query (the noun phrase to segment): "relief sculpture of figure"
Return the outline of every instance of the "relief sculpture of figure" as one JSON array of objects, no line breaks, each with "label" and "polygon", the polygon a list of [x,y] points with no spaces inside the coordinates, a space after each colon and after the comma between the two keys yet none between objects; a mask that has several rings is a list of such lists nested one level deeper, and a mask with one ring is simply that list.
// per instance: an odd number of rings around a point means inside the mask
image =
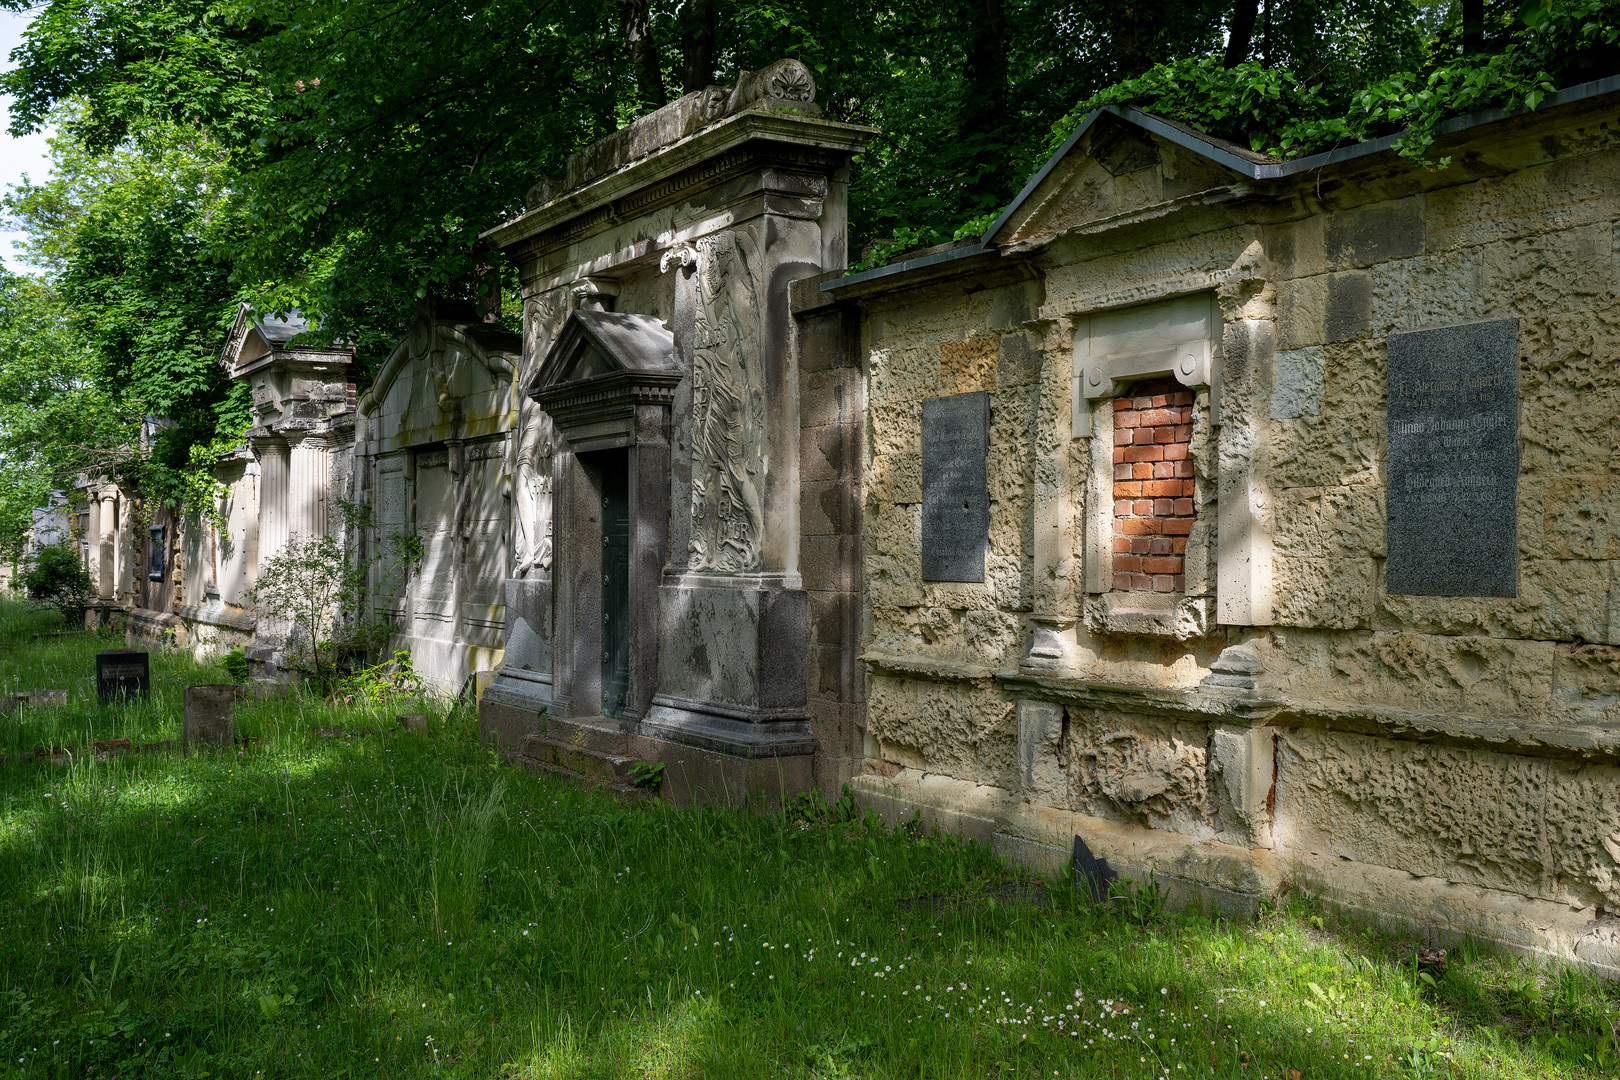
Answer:
[{"label": "relief sculpture of figure", "polygon": [[516,467],[516,513],[515,576],[524,579],[532,569],[549,570],[552,562],[552,528],[551,441],[550,420],[536,404],[525,403]]},{"label": "relief sculpture of figure", "polygon": [[760,333],[761,267],[754,238],[744,229],[701,240],[693,357],[692,532],[688,564],[691,569],[733,572],[752,570],[758,567],[763,520],[760,478],[763,437],[763,388]]},{"label": "relief sculpture of figure", "polygon": [[556,293],[525,298],[525,331],[530,340],[525,352],[528,362],[518,376],[515,391],[519,399],[519,424],[515,484],[515,508],[514,576],[525,579],[531,570],[549,571],[552,561],[553,506],[551,464],[553,448],[551,420],[538,405],[526,399],[526,392],[540,358],[544,356],[556,329],[557,317],[563,308]]}]

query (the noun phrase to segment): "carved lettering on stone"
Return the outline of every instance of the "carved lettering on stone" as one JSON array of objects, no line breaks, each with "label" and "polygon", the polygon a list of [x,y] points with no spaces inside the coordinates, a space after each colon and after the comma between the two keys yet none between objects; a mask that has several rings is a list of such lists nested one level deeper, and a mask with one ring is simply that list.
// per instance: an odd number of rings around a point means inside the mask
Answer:
[{"label": "carved lettering on stone", "polygon": [[1507,319],[1391,335],[1388,341],[1387,591],[1391,595],[1516,597],[1518,570],[1518,320]]},{"label": "carved lettering on stone", "polygon": [[761,310],[763,275],[757,245],[748,230],[740,229],[700,240],[692,383],[693,401],[692,530],[688,567],[697,570],[736,572],[752,570],[759,565],[763,520],[760,488],[764,466],[764,391],[761,364]]}]

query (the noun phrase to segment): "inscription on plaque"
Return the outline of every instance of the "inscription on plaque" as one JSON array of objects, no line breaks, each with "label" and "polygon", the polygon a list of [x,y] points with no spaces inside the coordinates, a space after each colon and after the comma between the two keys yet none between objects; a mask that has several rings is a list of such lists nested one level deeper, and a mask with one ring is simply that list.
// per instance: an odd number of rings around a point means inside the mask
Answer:
[{"label": "inscription on plaque", "polygon": [[1517,319],[1511,319],[1392,335],[1388,341],[1387,592],[1392,595],[1475,596],[1516,596],[1518,567],[1516,525],[1518,466]]},{"label": "inscription on plaque", "polygon": [[149,653],[136,650],[107,650],[97,653],[97,687],[99,703],[106,704],[122,699],[146,697],[149,686]]},{"label": "inscription on plaque", "polygon": [[922,422],[922,578],[933,581],[983,582],[989,520],[986,462],[989,427],[989,395],[985,391],[926,399],[923,403]]}]

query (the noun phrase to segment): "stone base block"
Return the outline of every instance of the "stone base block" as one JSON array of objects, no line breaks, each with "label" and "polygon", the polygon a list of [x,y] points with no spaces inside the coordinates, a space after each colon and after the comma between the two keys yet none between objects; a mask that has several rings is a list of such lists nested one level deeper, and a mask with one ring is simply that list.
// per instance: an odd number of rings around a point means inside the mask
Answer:
[{"label": "stone base block", "polygon": [[551,705],[551,683],[502,669],[478,698],[479,740],[494,745],[506,754],[520,753],[526,738],[541,732],[543,711]]},{"label": "stone base block", "polygon": [[815,750],[815,741],[810,731],[808,716],[801,709],[768,713],[755,709],[734,709],[659,695],[639,726],[642,733],[662,740],[744,758],[811,755]]},{"label": "stone base block", "polygon": [[1252,918],[1262,905],[1290,887],[1387,929],[1416,934],[1431,945],[1454,943],[1465,938],[1523,956],[1575,964],[1601,976],[1620,979],[1620,920],[1593,908],[1581,908],[1332,856],[1294,850],[1249,849],[1022,802],[1012,791],[905,768],[892,776],[864,774],[849,782],[858,804],[875,812],[892,828],[919,818],[924,827],[971,837],[1038,873],[1067,874],[1076,834],[1121,878],[1140,883],[1150,879],[1165,893],[1167,905],[1178,910],[1196,909],[1233,918]]},{"label": "stone base block", "polygon": [[660,797],[679,806],[709,803],[754,807],[763,810],[777,809],[797,795],[815,790],[814,759],[810,753],[748,758],[641,734],[631,734],[626,742],[626,756],[637,761],[659,762],[665,765]]},{"label": "stone base block", "polygon": [[136,608],[129,612],[125,630],[125,642],[132,647],[143,645],[165,647],[178,647],[186,645],[188,625],[176,614]]}]

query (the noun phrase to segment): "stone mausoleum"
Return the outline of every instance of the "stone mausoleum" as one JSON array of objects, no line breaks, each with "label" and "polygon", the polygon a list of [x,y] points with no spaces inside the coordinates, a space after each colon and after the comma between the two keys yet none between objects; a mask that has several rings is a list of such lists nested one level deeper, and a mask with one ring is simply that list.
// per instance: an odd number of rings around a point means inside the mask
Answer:
[{"label": "stone mausoleum", "polygon": [[505,586],[509,632],[503,666],[481,700],[485,733],[535,766],[622,784],[635,760],[663,761],[665,790],[676,799],[771,797],[831,784],[853,771],[859,751],[855,616],[858,593],[858,385],[806,364],[789,310],[791,286],[845,266],[847,166],[873,132],[819,119],[813,79],[802,64],[786,59],[724,86],[688,95],[570,156],[564,175],[531,191],[531,209],[490,231],[485,239],[518,266],[525,310],[517,484],[531,491],[532,551]]},{"label": "stone mausoleum", "polygon": [[424,563],[382,592],[425,676],[446,691],[477,685],[481,734],[528,767],[628,791],[637,762],[662,763],[665,797],[757,801],[847,786],[865,806],[977,837],[1037,867],[1064,866],[1078,839],[1120,877],[1153,878],[1178,901],[1243,914],[1290,886],[1377,917],[1620,971],[1620,642],[1620,332],[1615,227],[1620,215],[1620,79],[1570,88],[1528,113],[1486,112],[1442,124],[1426,170],[1384,139],[1279,163],[1128,107],[1090,116],[983,237],[863,273],[845,272],[847,168],[874,133],[819,118],[810,72],[784,61],[675,102],[580,150],[484,240],[520,271],[522,339],[465,312],[427,308],[358,402],[348,384],[348,352],[301,347],[295,320],[241,319],[225,361],[254,387],[256,426],[244,451],[224,461],[229,530],[153,520],[173,589],[154,588],[155,556],[120,556],[131,517],[109,488],[89,519],[109,603],[143,589],[200,649],[249,639],[271,665],[278,637],[241,602],[255,565],[292,534],[340,528],[333,499],[371,504],[379,526],[348,541],[366,554],[391,530],[420,538]]},{"label": "stone mausoleum", "polygon": [[1283,164],[1132,109],[1109,107],[1089,117],[979,242],[824,282],[796,311],[842,310],[866,387],[862,456],[864,760],[851,786],[867,805],[977,836],[1034,865],[1062,866],[1077,837],[1125,878],[1154,878],[1180,900],[1243,913],[1290,885],[1360,912],[1578,960],[1620,975],[1620,861],[1620,410],[1620,335],[1615,228],[1620,212],[1620,79],[1567,90],[1531,114],[1484,113],[1446,122],[1429,156],[1451,166],[1426,171],[1381,140]]}]

